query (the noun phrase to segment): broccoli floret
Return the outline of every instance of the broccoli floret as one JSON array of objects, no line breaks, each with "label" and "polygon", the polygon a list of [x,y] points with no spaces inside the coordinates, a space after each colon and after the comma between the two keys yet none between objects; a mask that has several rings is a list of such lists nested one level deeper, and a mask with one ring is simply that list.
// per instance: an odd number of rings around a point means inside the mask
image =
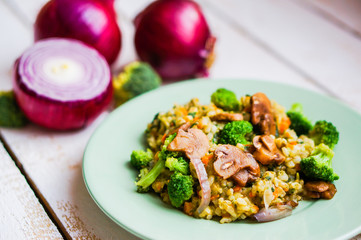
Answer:
[{"label": "broccoli floret", "polygon": [[21,127],[25,125],[28,121],[27,119],[17,104],[15,98],[13,91],[1,91],[0,94],[0,126],[7,127]]},{"label": "broccoli floret", "polygon": [[303,134],[308,134],[309,132],[312,128],[313,127],[311,121],[309,120],[304,116],[303,109],[302,105],[300,103],[296,103],[292,105],[291,109],[287,112],[287,116],[288,116],[291,122],[290,128],[294,130],[297,134],[299,136]]},{"label": "broccoli floret", "polygon": [[118,76],[114,77],[113,82],[114,93],[115,103],[117,106],[129,100],[130,99],[160,86],[162,81],[160,77],[152,68],[149,64],[143,62],[135,61],[125,66],[124,70]]},{"label": "broccoli floret", "polygon": [[336,127],[330,122],[324,121],[326,120],[322,120],[316,122],[313,128],[309,133],[309,137],[313,139],[315,143],[315,145],[320,145],[318,144],[323,143],[327,145],[328,145],[332,150],[337,143],[338,143],[339,137],[339,132],[338,132]]},{"label": "broccoli floret", "polygon": [[148,151],[138,150],[134,150],[131,155],[131,158],[130,162],[132,165],[134,167],[139,170],[148,166],[150,162],[153,158],[153,154],[151,150],[149,149],[146,150]]},{"label": "broccoli floret", "polygon": [[334,155],[333,150],[326,145],[322,143],[317,146],[310,156],[301,160],[300,165],[302,172],[308,177],[312,179],[316,179],[331,182],[339,179],[339,176],[333,172],[332,163],[332,159]]},{"label": "broccoli floret", "polygon": [[136,182],[138,192],[146,192],[149,190],[149,186],[154,182],[163,170],[165,167],[165,162],[168,157],[171,157],[171,152],[167,150],[167,147],[171,141],[175,138],[176,134],[176,133],[172,135],[171,135],[166,138],[161,150],[158,154],[158,160],[153,167],[148,173],[144,174],[142,174],[141,172],[139,181]]},{"label": "broccoli floret", "polygon": [[161,159],[159,159],[151,170],[146,174],[141,176],[141,178],[136,183],[138,192],[146,192],[149,187],[156,179],[160,174],[164,168],[165,166],[165,161]]},{"label": "broccoli floret", "polygon": [[179,207],[187,200],[189,200],[193,194],[193,180],[192,176],[188,175],[183,175],[183,174],[179,172],[175,172],[171,177],[167,187],[168,189],[168,194],[172,205],[178,208]]},{"label": "broccoli floret", "polygon": [[[144,168],[140,169],[140,170],[137,180],[140,180],[141,179],[149,173],[149,169],[147,168]],[[151,186],[148,186],[144,188],[143,186],[139,185],[137,185],[137,192],[144,193],[149,191],[150,187]]]},{"label": "broccoli floret", "polygon": [[249,143],[245,137],[253,131],[253,127],[251,123],[247,121],[233,121],[228,123],[224,126],[224,127],[219,133],[219,137],[218,142],[222,144],[226,144],[237,145],[237,143],[245,144]]},{"label": "broccoli floret", "polygon": [[234,92],[231,91],[224,88],[218,88],[211,96],[211,102],[215,104],[218,107],[226,111],[235,111],[239,110],[240,106],[240,104]]},{"label": "broccoli floret", "polygon": [[170,157],[169,157],[166,159],[165,166],[170,169],[168,170],[179,172],[183,174],[189,174],[189,163],[181,157],[180,158]]}]

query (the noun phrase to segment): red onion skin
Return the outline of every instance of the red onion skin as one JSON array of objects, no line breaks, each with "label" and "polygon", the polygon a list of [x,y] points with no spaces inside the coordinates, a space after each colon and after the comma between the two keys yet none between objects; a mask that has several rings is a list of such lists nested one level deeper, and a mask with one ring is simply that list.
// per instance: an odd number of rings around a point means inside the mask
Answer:
[{"label": "red onion skin", "polygon": [[267,209],[266,208],[262,208],[258,213],[254,215],[255,219],[259,222],[268,222],[273,221],[290,216],[292,213],[292,207],[288,205],[280,205],[282,206],[275,207],[271,207]]},{"label": "red onion skin", "polygon": [[164,79],[184,79],[197,76],[208,76],[208,70],[205,64],[207,58],[212,52],[215,38],[211,36],[210,30],[200,8],[195,2],[188,0],[157,0],[151,4],[138,15],[134,21],[136,27],[135,38],[135,45],[139,58],[144,61],[149,62]]},{"label": "red onion skin", "polygon": [[106,59],[109,64],[111,64],[116,60],[121,48],[121,32],[116,21],[116,15],[113,6],[113,0],[108,0],[103,2],[99,0],[52,0],[45,4],[38,14],[34,27],[34,35],[35,41],[46,38],[55,37],[72,38],[80,40],[98,50]]},{"label": "red onion skin", "polygon": [[58,130],[73,130],[85,127],[94,121],[102,111],[106,110],[112,99],[112,92],[113,90],[111,81],[110,81],[106,91],[94,99],[79,101],[68,102],[64,103],[59,101],[55,101],[46,97],[38,95],[37,93],[30,89],[20,81],[20,77],[17,70],[18,66],[18,61],[16,61],[14,67],[13,88],[16,99],[21,109],[30,121],[47,128]]}]

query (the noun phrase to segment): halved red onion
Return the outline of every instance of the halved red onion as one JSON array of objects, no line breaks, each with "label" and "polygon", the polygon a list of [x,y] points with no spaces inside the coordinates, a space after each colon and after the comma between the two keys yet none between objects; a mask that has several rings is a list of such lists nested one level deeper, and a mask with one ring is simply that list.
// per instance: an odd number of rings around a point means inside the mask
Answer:
[{"label": "halved red onion", "polygon": [[279,205],[281,206],[276,206],[267,208],[263,208],[256,214],[254,216],[258,222],[267,222],[277,220],[291,215],[292,213],[292,207],[288,205]]},{"label": "halved red onion", "polygon": [[33,122],[45,127],[61,130],[77,129],[85,126],[92,122],[102,111],[106,109],[112,98],[112,92],[111,75],[109,67],[103,56],[94,49],[77,40],[56,38],[51,38],[39,41],[30,48],[24,52],[22,56],[15,62],[14,69],[13,86],[16,99],[20,107],[26,116]]}]

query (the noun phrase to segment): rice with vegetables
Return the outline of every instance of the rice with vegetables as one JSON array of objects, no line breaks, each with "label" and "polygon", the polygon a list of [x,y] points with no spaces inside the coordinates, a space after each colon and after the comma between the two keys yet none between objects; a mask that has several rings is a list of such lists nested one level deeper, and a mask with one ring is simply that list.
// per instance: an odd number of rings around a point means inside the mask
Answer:
[{"label": "rice with vegetables", "polygon": [[130,163],[139,171],[136,186],[138,192],[154,192],[160,196],[163,201],[181,210],[187,215],[199,218],[214,219],[224,223],[250,218],[262,222],[275,220],[288,216],[302,199],[331,199],[337,191],[332,181],[339,179],[331,165],[334,147],[337,143],[339,135],[336,128],[332,123],[322,120],[312,124],[303,113],[302,104],[296,103],[286,113],[286,109],[262,93],[257,93],[239,98],[231,91],[221,88],[211,94],[211,104],[202,105],[196,97],[184,105],[175,104],[168,112],[158,113],[146,129],[147,150],[136,150],[132,152]]}]

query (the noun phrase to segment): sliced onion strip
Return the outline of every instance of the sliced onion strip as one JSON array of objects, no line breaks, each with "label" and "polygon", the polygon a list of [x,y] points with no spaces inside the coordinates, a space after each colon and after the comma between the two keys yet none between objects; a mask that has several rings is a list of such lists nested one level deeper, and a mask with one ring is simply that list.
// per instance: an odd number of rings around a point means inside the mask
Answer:
[{"label": "sliced onion strip", "polygon": [[277,220],[291,215],[292,213],[292,207],[288,205],[281,205],[279,206],[271,207],[267,208],[263,208],[256,214],[254,216],[258,222],[267,222]]},{"label": "sliced onion strip", "polygon": [[206,170],[201,160],[202,159],[195,158],[191,158],[190,160],[194,167],[196,171],[197,176],[202,190],[202,197],[201,202],[197,209],[198,214],[202,213],[209,204],[211,195],[211,191]]}]

